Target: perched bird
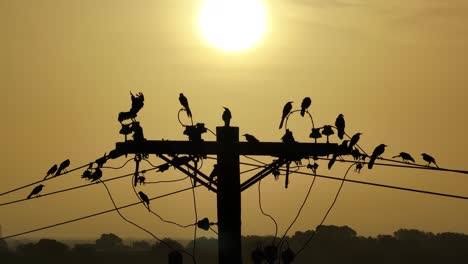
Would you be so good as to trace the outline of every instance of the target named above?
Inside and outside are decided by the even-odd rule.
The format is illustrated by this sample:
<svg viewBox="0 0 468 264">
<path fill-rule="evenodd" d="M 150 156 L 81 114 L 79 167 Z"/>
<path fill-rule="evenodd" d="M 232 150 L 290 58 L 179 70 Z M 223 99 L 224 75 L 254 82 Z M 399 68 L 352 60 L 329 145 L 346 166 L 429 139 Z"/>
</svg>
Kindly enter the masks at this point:
<svg viewBox="0 0 468 264">
<path fill-rule="evenodd" d="M 349 143 L 349 146 L 348 147 L 351 152 L 353 148 L 357 143 L 360 139 L 360 135 L 362 135 L 362 133 L 355 133 L 357 134 L 353 135 Z"/>
<path fill-rule="evenodd" d="M 99 168 L 97 168 L 92 174 L 90 178 L 91 180 L 91 182 L 95 182 L 99 180 L 102 176 L 103 174 L 101 169 Z"/>
<path fill-rule="evenodd" d="M 187 113 L 187 116 L 190 118 L 192 118 L 192 114 L 189 106 L 187 98 L 182 94 L 184 93 L 180 93 L 179 100 L 179 101 L 184 108 Z"/>
<path fill-rule="evenodd" d="M 345 122 L 343 114 L 339 114 L 335 122 L 335 125 L 337 129 L 338 133 L 338 137 L 342 140 L 345 132 Z"/>
<path fill-rule="evenodd" d="M 259 143 L 259 140 L 252 135 L 248 134 L 244 134 L 243 136 L 245 137 L 247 142 L 250 143 Z"/>
<path fill-rule="evenodd" d="M 305 97 L 302 102 L 301 105 L 301 111 L 300 113 L 303 118 L 305 114 L 305 111 L 309 108 L 311 104 L 311 100 L 310 97 Z"/>
<path fill-rule="evenodd" d="M 282 138 L 281 138 L 284 143 L 294 143 L 296 142 L 294 138 L 293 133 L 288 129 L 286 129 L 286 131 Z"/>
<path fill-rule="evenodd" d="M 432 163 L 438 168 L 439 168 L 437 164 L 436 163 L 435 159 L 431 156 L 425 153 L 420 154 L 422 155 L 424 161 L 428 162 L 427 166 L 430 166 L 431 162 Z"/>
<path fill-rule="evenodd" d="M 149 207 L 150 201 L 147 195 L 141 191 L 138 192 L 140 198 L 144 204 L 146 208 L 147 206 L 148 210 L 149 212 L 150 210 L 150 205 Z"/>
<path fill-rule="evenodd" d="M 405 152 L 400 152 L 400 154 L 396 156 L 395 156 L 391 158 L 396 158 L 401 157 L 404 162 L 408 162 L 410 161 L 414 163 L 415 161 L 411 155 Z"/>
<path fill-rule="evenodd" d="M 349 141 L 348 140 L 344 140 L 338 147 L 336 151 L 333 155 L 328 164 L 328 169 L 331 169 L 337 158 L 343 154 L 344 154 L 349 151 L 347 150 L 349 149 L 348 144 Z"/>
<path fill-rule="evenodd" d="M 379 156 L 383 154 L 387 145 L 383 144 L 381 144 L 375 148 L 368 164 L 368 168 L 371 169 L 372 169 L 373 166 L 375 161 Z"/>
<path fill-rule="evenodd" d="M 70 164 L 70 160 L 68 159 L 64 161 L 59 165 L 59 166 L 54 176 L 58 176 L 58 175 L 62 174 L 62 173 Z"/>
<path fill-rule="evenodd" d="M 224 111 L 222 115 L 222 118 L 224 122 L 226 127 L 229 127 L 230 125 L 230 121 L 232 117 L 230 110 L 226 107 L 222 107 L 224 108 Z"/>
<path fill-rule="evenodd" d="M 134 114 L 136 117 L 136 115 L 144 105 L 144 97 L 143 93 L 139 93 L 134 96 L 130 91 L 132 104 L 131 107 L 130 112 Z"/>
<path fill-rule="evenodd" d="M 58 167 L 55 163 L 48 171 L 45 177 L 44 176 L 44 180 L 49 176 L 53 175 L 56 171 L 57 171 Z"/>
<path fill-rule="evenodd" d="M 41 184 L 37 186 L 32 190 L 32 191 L 27 197 L 27 199 L 29 199 L 33 196 L 36 195 L 37 197 L 42 190 L 44 186 L 45 188 L 45 186 Z"/>
<path fill-rule="evenodd" d="M 362 154 L 360 153 L 359 149 L 356 148 L 352 150 L 351 153 L 352 156 L 354 160 L 358 160 L 360 159 Z"/>
<path fill-rule="evenodd" d="M 292 104 L 293 102 L 291 101 L 289 102 L 287 102 L 283 108 L 282 116 L 281 121 L 279 127 L 280 130 L 283 126 L 284 121 L 285 119 L 291 111 L 292 109 Z"/>
</svg>

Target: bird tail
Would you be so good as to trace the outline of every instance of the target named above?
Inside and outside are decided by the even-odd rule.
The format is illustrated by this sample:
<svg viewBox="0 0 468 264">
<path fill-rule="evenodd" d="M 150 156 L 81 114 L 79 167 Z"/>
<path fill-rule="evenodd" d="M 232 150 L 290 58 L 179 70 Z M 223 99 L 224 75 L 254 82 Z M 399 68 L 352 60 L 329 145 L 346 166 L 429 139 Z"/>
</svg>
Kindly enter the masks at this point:
<svg viewBox="0 0 468 264">
<path fill-rule="evenodd" d="M 30 199 L 32 197 L 33 193 L 32 193 L 28 195 L 27 198 L 28 199 Z"/>
<path fill-rule="evenodd" d="M 372 169 L 372 168 L 377 157 L 373 155 L 372 155 L 368 164 L 368 168 L 371 169 Z"/>
<path fill-rule="evenodd" d="M 285 118 L 282 118 L 280 123 L 279 128 L 280 129 L 283 127 L 284 119 Z"/>
<path fill-rule="evenodd" d="M 305 114 L 305 108 L 303 107 L 302 106 L 301 111 L 300 113 L 303 118 Z"/>
<path fill-rule="evenodd" d="M 338 131 L 338 137 L 342 140 L 344 136 L 344 131 L 340 131 L 342 130 Z"/>
<path fill-rule="evenodd" d="M 399 155 L 395 156 L 391 157 L 393 158 L 397 158 L 401 156 Z"/>
<path fill-rule="evenodd" d="M 185 108 L 186 112 L 187 112 L 187 116 L 190 118 L 192 118 L 192 114 L 190 108 L 186 107 L 188 108 Z"/>
<path fill-rule="evenodd" d="M 332 158 L 329 162 L 328 165 L 328 169 L 330 170 L 335 162 L 337 158 L 338 155 L 334 154 Z"/>
</svg>

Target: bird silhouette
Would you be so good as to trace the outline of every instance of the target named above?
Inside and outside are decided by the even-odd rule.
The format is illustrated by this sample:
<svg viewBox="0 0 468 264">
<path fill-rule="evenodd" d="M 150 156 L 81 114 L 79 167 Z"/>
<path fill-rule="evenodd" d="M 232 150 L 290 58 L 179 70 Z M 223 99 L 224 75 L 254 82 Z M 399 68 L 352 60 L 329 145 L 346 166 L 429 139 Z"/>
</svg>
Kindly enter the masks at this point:
<svg viewBox="0 0 468 264">
<path fill-rule="evenodd" d="M 46 177 L 45 175 L 44 180 L 49 176 L 53 175 L 56 171 L 57 171 L 58 167 L 55 163 L 47 172 Z"/>
<path fill-rule="evenodd" d="M 222 107 L 224 108 L 224 113 L 223 111 L 222 118 L 224 122 L 225 126 L 225 127 L 229 127 L 230 125 L 230 121 L 232 117 L 230 110 L 226 107 Z"/>
<path fill-rule="evenodd" d="M 139 92 L 141 93 L 136 94 L 136 96 L 134 96 L 130 91 L 132 104 L 130 111 L 132 113 L 136 115 L 144 105 L 144 97 L 143 93 Z"/>
<path fill-rule="evenodd" d="M 304 117 L 306 110 L 310 107 L 311 103 L 311 101 L 310 97 L 305 97 L 302 102 L 301 105 L 301 111 L 300 113 L 302 117 Z"/>
<path fill-rule="evenodd" d="M 415 161 L 412 156 L 408 153 L 404 152 L 400 152 L 399 155 L 398 155 L 391 158 L 396 158 L 401 157 L 404 162 L 408 162 L 410 161 L 414 163 Z"/>
<path fill-rule="evenodd" d="M 42 190 L 44 186 L 45 188 L 45 186 L 41 184 L 37 186 L 36 186 L 27 197 L 27 199 L 29 199 L 33 196 L 36 195 L 37 197 Z"/>
<path fill-rule="evenodd" d="M 282 138 L 281 138 L 284 143 L 294 143 L 296 142 L 294 138 L 293 133 L 288 129 L 286 129 L 286 131 Z"/>
<path fill-rule="evenodd" d="M 150 211 L 150 205 L 149 207 L 150 201 L 147 195 L 141 191 L 138 192 L 140 199 L 141 197 L 141 199 L 144 204 L 146 208 L 147 206 L 148 211 Z"/>
<path fill-rule="evenodd" d="M 90 178 L 91 180 L 91 182 L 95 182 L 99 180 L 101 178 L 103 174 L 101 169 L 100 168 L 96 168 L 94 172 L 92 174 Z"/>
<path fill-rule="evenodd" d="M 422 155 L 424 161 L 428 162 L 427 166 L 431 166 L 430 165 L 432 162 L 438 169 L 439 167 L 436 163 L 435 159 L 431 156 L 425 153 L 420 154 Z"/>
<path fill-rule="evenodd" d="M 59 176 L 64 170 L 65 172 L 65 170 L 70 164 L 70 160 L 68 159 L 66 160 L 61 163 L 56 171 L 54 176 Z"/>
<path fill-rule="evenodd" d="M 383 144 L 381 144 L 375 148 L 368 164 L 368 168 L 371 169 L 372 169 L 373 166 L 375 161 L 379 156 L 383 154 L 387 145 Z"/>
<path fill-rule="evenodd" d="M 339 114 L 335 122 L 335 125 L 337 129 L 338 133 L 338 137 L 342 140 L 345 132 L 345 122 L 343 114 Z"/>
<path fill-rule="evenodd" d="M 344 140 L 338 147 L 330 160 L 328 164 L 328 169 L 331 169 L 337 158 L 342 155 L 348 152 L 349 149 L 348 144 L 349 141 L 348 140 Z"/>
<path fill-rule="evenodd" d="M 359 149 L 355 148 L 356 149 L 351 150 L 351 154 L 354 160 L 358 160 L 360 159 L 362 154 L 360 153 Z"/>
<path fill-rule="evenodd" d="M 244 134 L 243 136 L 245 137 L 247 142 L 250 143 L 259 143 L 259 140 L 252 135 L 248 134 Z"/>
<path fill-rule="evenodd" d="M 284 105 L 282 115 L 281 121 L 280 123 L 279 128 L 280 130 L 283 126 L 284 121 L 285 119 L 291 111 L 292 109 L 292 104 L 293 102 L 291 101 L 289 102 L 288 102 Z"/>
<path fill-rule="evenodd" d="M 349 147 L 348 145 L 350 151 L 352 151 L 353 148 L 357 143 L 360 139 L 360 135 L 362 135 L 362 133 L 355 133 L 357 134 L 353 135 L 349 143 Z"/>
<path fill-rule="evenodd" d="M 189 106 L 187 98 L 185 97 L 183 93 L 180 93 L 179 100 L 180 103 L 183 107 L 187 113 L 187 116 L 190 118 L 192 118 L 192 114 Z"/>
</svg>

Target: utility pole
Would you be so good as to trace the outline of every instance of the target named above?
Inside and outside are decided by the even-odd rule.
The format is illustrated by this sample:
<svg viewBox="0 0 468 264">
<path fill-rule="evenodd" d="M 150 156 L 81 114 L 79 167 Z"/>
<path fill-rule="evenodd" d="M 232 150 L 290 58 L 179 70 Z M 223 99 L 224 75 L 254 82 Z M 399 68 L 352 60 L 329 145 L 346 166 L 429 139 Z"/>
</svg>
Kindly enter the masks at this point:
<svg viewBox="0 0 468 264">
<path fill-rule="evenodd" d="M 241 201 L 240 178 L 239 152 L 238 148 L 239 136 L 239 127 L 217 127 L 217 141 L 218 145 L 217 154 L 217 166 L 219 175 L 217 181 L 217 205 L 218 229 L 219 263 L 237 264 L 242 263 L 241 248 Z"/>
<path fill-rule="evenodd" d="M 217 127 L 216 132 L 217 141 L 175 141 L 131 140 L 116 144 L 116 149 L 110 152 L 107 159 L 114 159 L 126 154 L 155 154 L 162 159 L 182 172 L 193 178 L 196 182 L 203 185 L 217 194 L 218 238 L 218 255 L 220 264 L 242 264 L 241 237 L 241 192 L 247 189 L 282 166 L 294 161 L 304 158 L 332 155 L 339 149 L 336 143 L 300 143 L 262 142 L 253 143 L 239 142 L 239 127 L 223 127 Z M 194 156 L 217 155 L 217 180 L 215 181 L 189 164 L 180 164 L 174 160 L 176 155 L 185 155 Z M 277 158 L 272 164 L 266 165 L 264 169 L 242 183 L 240 181 L 240 155 L 268 156 Z M 196 171 L 196 173 L 189 172 Z"/>
</svg>

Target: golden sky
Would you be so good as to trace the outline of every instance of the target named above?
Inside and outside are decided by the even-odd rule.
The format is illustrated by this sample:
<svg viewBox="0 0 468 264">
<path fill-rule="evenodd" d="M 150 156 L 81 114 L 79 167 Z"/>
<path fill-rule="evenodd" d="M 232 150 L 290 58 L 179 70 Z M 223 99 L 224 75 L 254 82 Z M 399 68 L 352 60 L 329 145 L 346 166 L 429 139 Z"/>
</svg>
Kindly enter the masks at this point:
<svg viewBox="0 0 468 264">
<path fill-rule="evenodd" d="M 468 77 L 468 2 L 464 0 L 439 1 L 435 0 L 346 0 L 266 0 L 269 14 L 268 32 L 260 44 L 253 49 L 236 54 L 219 51 L 207 45 L 200 36 L 196 21 L 200 2 L 195 0 L 99 0 L 64 1 L 60 0 L 0 0 L 0 84 L 2 88 L 1 171 L 0 192 L 41 179 L 52 164 L 69 158 L 73 167 L 93 161 L 112 149 L 115 143 L 124 140 L 119 134 L 118 112 L 128 110 L 130 104 L 129 91 L 145 93 L 145 105 L 138 117 L 148 139 L 184 139 L 177 117 L 179 92 L 183 92 L 189 99 L 195 121 L 204 123 L 211 128 L 221 125 L 222 106 L 230 107 L 233 115 L 232 124 L 240 127 L 241 134 L 250 132 L 262 141 L 279 141 L 284 132 L 277 129 L 284 103 L 292 100 L 297 108 L 305 95 L 312 98 L 311 110 L 317 125 L 333 124 L 339 112 L 345 115 L 348 133 L 362 132 L 361 145 L 370 153 L 380 142 L 389 145 L 384 156 L 391 157 L 402 151 L 410 152 L 421 163 L 420 152 L 431 153 L 441 167 L 468 169 L 467 113 Z M 466 201 L 363 186 L 349 183 L 344 189 L 326 224 L 349 225 L 363 235 L 389 233 L 401 227 L 415 228 L 434 232 L 451 231 L 468 233 L 468 205 Z M 112 208 L 111 202 L 102 185 L 91 187 L 0 208 L 0 220 L 4 236 Z M 466 175 L 377 167 L 349 177 L 354 179 L 463 195 L 468 195 L 468 179 Z M 283 181 L 275 182 L 271 176 L 262 182 L 263 208 L 278 220 L 280 235 L 294 218 L 312 177 L 293 175 L 287 191 Z M 126 223 L 114 213 L 30 235 L 37 237 L 96 237 L 102 233 L 113 232 L 125 237 L 147 237 L 143 233 Z M 331 203 L 340 182 L 318 179 L 301 217 L 291 231 L 314 229 Z M 273 234 L 273 224 L 259 212 L 256 186 L 243 193 L 243 234 Z M 153 209 L 166 218 L 186 225 L 194 221 L 191 192 L 152 202 Z M 125 215 L 162 237 L 190 238 L 193 230 L 184 230 L 162 223 L 141 206 L 123 211 Z M 216 221 L 216 195 L 200 188 L 196 191 L 199 215 Z M 128 179 L 108 183 L 119 205 L 136 201 Z M 46 183 L 46 192 L 84 183 L 80 171 Z M 299 142 L 309 142 L 310 123 L 295 118 L 290 124 Z M 177 184 L 146 185 L 143 190 L 152 196 L 189 186 L 188 180 Z M 183 176 L 172 169 L 164 174 L 148 173 L 148 180 L 174 179 Z M 322 162 L 319 173 L 342 177 L 346 165 L 339 164 L 330 172 Z M 0 202 L 26 197 L 31 188 L 0 198 Z M 105 171 L 104 178 L 121 175 L 134 169 L 131 163 L 125 170 Z M 122 158 L 108 163 L 117 167 L 126 161 Z M 209 174 L 212 163 L 206 162 L 204 171 Z M 207 134 L 205 140 L 215 140 Z M 162 162 L 152 157 L 157 165 Z"/>
</svg>

